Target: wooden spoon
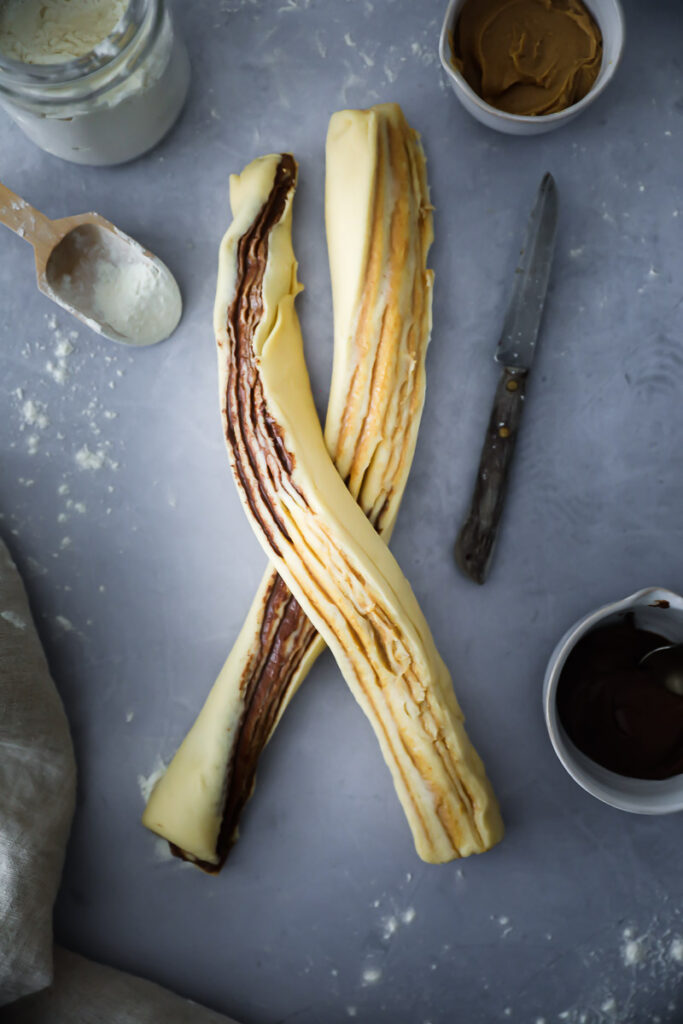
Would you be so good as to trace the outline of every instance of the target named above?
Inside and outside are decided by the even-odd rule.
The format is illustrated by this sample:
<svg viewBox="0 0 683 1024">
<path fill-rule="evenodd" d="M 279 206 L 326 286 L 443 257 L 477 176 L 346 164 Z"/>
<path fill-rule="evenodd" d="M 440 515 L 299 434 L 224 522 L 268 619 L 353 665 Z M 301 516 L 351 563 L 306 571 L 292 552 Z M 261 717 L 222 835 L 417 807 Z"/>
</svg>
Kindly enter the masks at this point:
<svg viewBox="0 0 683 1024">
<path fill-rule="evenodd" d="M 176 327 L 182 311 L 182 301 L 177 283 L 163 262 L 100 215 L 93 212 L 52 221 L 0 182 L 0 222 L 33 245 L 39 290 L 95 331 L 115 341 L 138 346 L 154 344 L 168 337 Z"/>
</svg>

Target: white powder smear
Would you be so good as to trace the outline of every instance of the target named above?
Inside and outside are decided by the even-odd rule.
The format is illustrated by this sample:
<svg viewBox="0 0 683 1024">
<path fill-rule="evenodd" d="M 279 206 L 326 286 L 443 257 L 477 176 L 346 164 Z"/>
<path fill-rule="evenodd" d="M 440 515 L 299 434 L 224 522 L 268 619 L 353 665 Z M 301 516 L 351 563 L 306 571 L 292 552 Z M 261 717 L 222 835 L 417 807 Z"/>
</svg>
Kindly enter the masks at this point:
<svg viewBox="0 0 683 1024">
<path fill-rule="evenodd" d="M 362 975 L 362 984 L 365 986 L 375 984 L 382 978 L 382 971 L 378 968 L 374 967 L 370 967 L 363 970 Z"/>
<path fill-rule="evenodd" d="M 74 632 L 74 627 L 70 620 L 64 616 L 58 614 L 55 618 L 55 622 L 59 628 L 66 632 Z"/>
<path fill-rule="evenodd" d="M 67 375 L 66 366 L 60 362 L 55 364 L 52 360 L 48 360 L 45 366 L 47 372 L 55 382 L 61 385 L 65 383 Z"/>
<path fill-rule="evenodd" d="M 45 406 L 40 402 L 28 398 L 23 404 L 21 411 L 24 425 L 33 426 L 40 430 L 46 429 L 49 424 L 49 420 L 45 412 Z"/>
<path fill-rule="evenodd" d="M 137 780 L 141 795 L 145 803 L 147 803 L 156 784 L 165 773 L 167 766 L 163 761 L 160 756 L 157 756 L 153 770 L 147 777 L 138 773 Z"/>
<path fill-rule="evenodd" d="M 55 335 L 56 343 L 54 350 L 54 356 L 56 361 L 48 360 L 45 366 L 46 371 L 52 378 L 54 382 L 62 386 L 66 383 L 68 373 L 67 360 L 74 351 L 74 347 L 63 331 L 57 325 L 56 317 L 53 315 L 48 318 L 48 325 Z M 79 334 L 75 331 L 70 331 L 68 337 L 77 338 Z"/>
<path fill-rule="evenodd" d="M 94 452 L 89 449 L 86 444 L 76 452 L 75 460 L 80 470 L 96 471 L 101 469 L 105 463 L 106 459 L 106 453 L 101 448 Z"/>
<path fill-rule="evenodd" d="M 670 958 L 676 963 L 683 964 L 683 939 L 676 937 L 671 943 L 669 953 Z"/>
<path fill-rule="evenodd" d="M 408 924 L 412 923 L 416 916 L 416 910 L 412 907 L 408 907 L 401 915 L 401 919 L 404 924 Z"/>
<path fill-rule="evenodd" d="M 74 346 L 66 339 L 62 338 L 58 342 L 55 348 L 55 355 L 60 359 L 65 359 L 74 352 Z"/>
<path fill-rule="evenodd" d="M 26 622 L 17 614 L 11 610 L 7 610 L 0 613 L 0 617 L 9 623 L 17 629 L 22 630 L 26 629 Z"/>
<path fill-rule="evenodd" d="M 168 862 L 176 859 L 170 849 L 169 844 L 164 838 L 158 838 L 154 844 L 155 858 L 161 862 Z"/>
<path fill-rule="evenodd" d="M 622 959 L 625 966 L 635 966 L 642 962 L 644 958 L 645 952 L 642 940 L 630 939 L 625 935 L 627 940 L 622 947 Z"/>
<path fill-rule="evenodd" d="M 573 1024 L 623 1024 L 627 1021 L 651 1024 L 672 1024 L 679 1019 L 676 1002 L 670 1000 L 666 1006 L 668 1014 L 654 1015 L 650 1008 L 656 1004 L 664 1007 L 664 997 L 675 995 L 680 985 L 683 965 L 683 941 L 679 923 L 680 911 L 676 908 L 672 919 L 669 915 L 663 921 L 657 914 L 647 926 L 630 925 L 614 933 L 614 944 L 611 948 L 603 946 L 580 951 L 584 962 L 602 966 L 602 980 L 583 993 L 582 1002 L 566 1008 L 560 1014 L 548 1013 L 536 1019 L 535 1024 L 543 1024 L 558 1020 Z M 519 1008 L 513 1007 L 513 1016 L 517 1019 Z"/>
</svg>

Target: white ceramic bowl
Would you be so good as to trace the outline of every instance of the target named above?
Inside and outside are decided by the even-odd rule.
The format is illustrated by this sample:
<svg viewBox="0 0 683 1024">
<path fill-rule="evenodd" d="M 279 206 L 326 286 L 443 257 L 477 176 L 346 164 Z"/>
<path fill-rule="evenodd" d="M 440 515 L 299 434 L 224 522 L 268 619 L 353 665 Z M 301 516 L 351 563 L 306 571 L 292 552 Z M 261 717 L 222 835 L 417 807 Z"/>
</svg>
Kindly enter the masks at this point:
<svg viewBox="0 0 683 1024">
<path fill-rule="evenodd" d="M 683 597 L 662 588 L 647 588 L 622 600 L 602 607 L 579 620 L 562 638 L 552 654 L 546 672 L 543 691 L 543 702 L 546 722 L 550 738 L 558 758 L 572 778 L 589 793 L 611 806 L 634 813 L 661 814 L 683 810 L 683 775 L 664 780 L 644 780 L 625 777 L 610 771 L 597 764 L 580 751 L 568 737 L 559 718 L 556 698 L 559 679 L 568 655 L 583 636 L 598 625 L 617 619 L 626 612 L 633 611 L 636 626 L 658 633 L 673 642 L 683 642 Z"/>
<path fill-rule="evenodd" d="M 439 52 L 441 63 L 461 104 L 477 119 L 486 126 L 507 134 L 524 135 L 535 135 L 553 130 L 571 121 L 596 99 L 604 90 L 614 75 L 622 53 L 624 42 L 624 15 L 619 0 L 585 0 L 587 6 L 600 27 L 603 39 L 603 60 L 597 79 L 588 94 L 577 103 L 559 112 L 537 116 L 526 116 L 507 113 L 488 104 L 476 94 L 453 64 L 450 39 L 460 11 L 466 0 L 450 0 L 442 27 L 439 46 Z"/>
</svg>

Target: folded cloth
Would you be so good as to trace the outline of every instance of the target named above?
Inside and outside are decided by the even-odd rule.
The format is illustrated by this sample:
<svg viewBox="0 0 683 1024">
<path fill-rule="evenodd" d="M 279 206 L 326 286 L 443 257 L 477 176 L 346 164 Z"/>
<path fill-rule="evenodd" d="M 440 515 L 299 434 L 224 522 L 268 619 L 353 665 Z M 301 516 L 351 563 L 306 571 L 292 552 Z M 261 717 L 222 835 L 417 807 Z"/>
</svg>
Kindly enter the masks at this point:
<svg viewBox="0 0 683 1024">
<path fill-rule="evenodd" d="M 229 1019 L 181 998 L 151 983 L 90 962 L 53 946 L 52 915 L 75 803 L 76 768 L 67 719 L 49 670 L 32 618 L 22 580 L 4 544 L 0 541 L 0 1007 L 14 1004 L 1 1012 L 4 1021 L 43 1024 L 141 1024 L 162 1021 L 166 1024 L 230 1024 Z"/>
<path fill-rule="evenodd" d="M 52 910 L 60 879 L 75 800 L 76 768 L 66 715 L 50 674 L 32 619 L 21 578 L 4 545 L 0 541 L 0 1006 L 47 986 L 52 978 Z"/>
<path fill-rule="evenodd" d="M 3 1024 L 230 1024 L 228 1018 L 175 995 L 153 983 L 95 963 L 55 946 L 54 955 L 55 983 L 47 990 L 21 1000 L 4 1011 L 2 1017 Z"/>
</svg>

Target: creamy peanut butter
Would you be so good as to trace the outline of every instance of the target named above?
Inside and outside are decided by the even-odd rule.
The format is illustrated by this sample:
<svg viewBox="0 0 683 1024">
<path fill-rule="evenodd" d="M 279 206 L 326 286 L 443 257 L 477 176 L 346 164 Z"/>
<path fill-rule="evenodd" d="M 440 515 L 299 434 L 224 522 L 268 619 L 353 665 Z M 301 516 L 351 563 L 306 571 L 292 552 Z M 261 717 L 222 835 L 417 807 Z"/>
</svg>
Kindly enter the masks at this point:
<svg viewBox="0 0 683 1024">
<path fill-rule="evenodd" d="M 582 0 L 466 0 L 458 19 L 452 39 L 453 62 L 469 85 L 489 104 L 507 112 L 520 115 L 544 115 L 562 110 L 576 103 L 588 93 L 597 78 L 601 66 L 603 49 L 600 29 Z"/>
</svg>

